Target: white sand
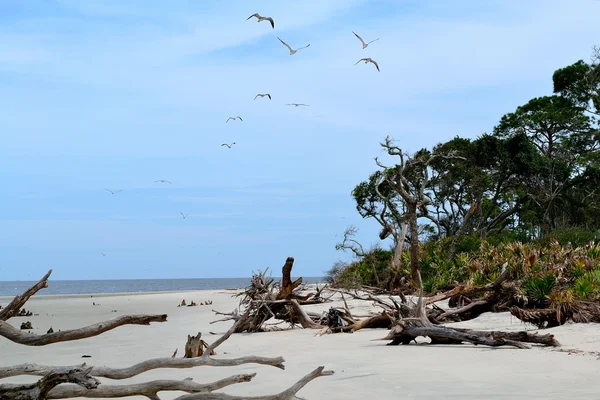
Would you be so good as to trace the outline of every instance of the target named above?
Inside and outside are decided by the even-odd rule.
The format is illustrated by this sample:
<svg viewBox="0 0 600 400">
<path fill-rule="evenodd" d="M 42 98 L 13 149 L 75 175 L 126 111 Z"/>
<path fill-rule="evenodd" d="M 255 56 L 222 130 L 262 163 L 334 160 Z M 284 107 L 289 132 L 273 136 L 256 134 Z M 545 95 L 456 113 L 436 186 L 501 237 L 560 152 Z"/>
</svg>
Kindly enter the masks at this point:
<svg viewBox="0 0 600 400">
<path fill-rule="evenodd" d="M 231 386 L 222 391 L 238 395 L 274 394 L 284 389 L 319 365 L 335 370 L 335 375 L 319 378 L 308 384 L 298 395 L 307 399 L 390 399 L 405 398 L 428 399 L 491 399 L 500 398 L 557 399 L 566 396 L 570 399 L 591 399 L 600 396 L 600 360 L 589 352 L 600 351 L 600 326 L 592 324 L 570 324 L 550 330 L 563 345 L 562 349 L 580 349 L 588 353 L 571 354 L 547 348 L 520 350 L 507 347 L 495 349 L 472 345 L 432 346 L 427 344 L 402 346 L 385 346 L 386 342 L 370 340 L 386 336 L 387 330 L 364 330 L 351 334 L 338 334 L 315 337 L 316 330 L 295 329 L 288 331 L 251 334 L 236 334 L 217 349 L 218 357 L 236 357 L 252 355 L 285 357 L 286 370 L 249 364 L 233 368 L 200 367 L 192 369 L 167 369 L 150 371 L 126 381 L 103 381 L 118 384 L 156 379 L 180 379 L 191 377 L 197 382 L 208 382 L 238 373 L 259 373 L 252 382 Z M 208 343 L 217 338 L 208 331 L 223 334 L 231 325 L 231 321 L 209 325 L 216 318 L 210 310 L 231 311 L 237 306 L 237 299 L 231 298 L 232 290 L 110 296 L 36 296 L 27 303 L 26 308 L 40 315 L 26 318 L 14 318 L 9 321 L 17 326 L 26 319 L 32 322 L 35 333 L 44 333 L 51 325 L 54 330 L 76 328 L 124 314 L 135 313 L 169 314 L 168 323 L 154 323 L 150 326 L 124 326 L 97 337 L 74 342 L 53 344 L 43 347 L 30 347 L 14 344 L 0 337 L 0 365 L 5 366 L 27 362 L 55 365 L 75 365 L 84 361 L 91 365 L 125 367 L 149 358 L 170 356 L 177 347 L 181 357 L 187 335 L 201 331 Z M 505 313 L 493 314 L 487 313 L 476 319 L 455 325 L 480 329 L 522 330 L 524 326 L 516 319 Z M 213 305 L 181 308 L 175 307 L 183 298 L 200 302 L 210 299 Z M 32 382 L 36 377 L 17 377 L 1 382 Z M 367 302 L 361 302 L 353 313 L 360 314 L 368 309 Z M 163 392 L 161 398 L 172 399 L 181 393 Z M 329 304 L 307 307 L 317 311 L 329 309 Z M 0 297 L 0 304 L 6 305 L 10 299 Z M 89 354 L 93 358 L 81 359 L 82 354 Z M 93 307 L 92 300 L 102 305 Z"/>
</svg>

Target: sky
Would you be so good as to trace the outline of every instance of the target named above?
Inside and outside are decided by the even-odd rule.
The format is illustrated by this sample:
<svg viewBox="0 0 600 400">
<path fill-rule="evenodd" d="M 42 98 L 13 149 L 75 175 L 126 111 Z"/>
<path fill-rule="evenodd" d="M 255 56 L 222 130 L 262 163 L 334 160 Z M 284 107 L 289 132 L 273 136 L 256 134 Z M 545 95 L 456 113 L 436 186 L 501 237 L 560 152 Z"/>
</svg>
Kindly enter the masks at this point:
<svg viewBox="0 0 600 400">
<path fill-rule="evenodd" d="M 162 1 L 148 0 L 0 0 L 0 280 L 37 280 L 52 267 L 54 279 L 112 279 L 244 277 L 269 266 L 277 277 L 287 256 L 295 257 L 294 276 L 321 276 L 338 260 L 351 260 L 351 255 L 334 249 L 347 225 L 359 227 L 358 239 L 367 247 L 379 244 L 377 222 L 359 218 L 351 195 L 352 188 L 376 169 L 374 157 L 383 155 L 379 144 L 388 134 L 409 152 L 460 136 L 473 138 L 490 131 L 503 115 L 532 98 L 552 93 L 551 73 L 580 59 L 588 60 L 593 45 L 600 45 L 600 1 L 586 0 L 303 0 Z M 246 17 L 257 12 L 275 19 L 275 27 Z M 291 57 L 277 36 L 295 48 L 311 44 Z M 381 73 L 371 64 L 353 64 L 365 56 L 378 61 Z M 381 38 L 364 50 L 352 30 L 368 41 Z M 288 107 L 286 103 L 306 103 L 309 107 Z M 271 93 L 272 99 L 254 97 L 258 93 Z M 225 121 L 238 114 L 244 121 Z M 237 142 L 230 150 L 220 144 Z M 161 178 L 173 183 L 154 183 Z M 111 195 L 106 189 L 123 191 Z"/>
</svg>

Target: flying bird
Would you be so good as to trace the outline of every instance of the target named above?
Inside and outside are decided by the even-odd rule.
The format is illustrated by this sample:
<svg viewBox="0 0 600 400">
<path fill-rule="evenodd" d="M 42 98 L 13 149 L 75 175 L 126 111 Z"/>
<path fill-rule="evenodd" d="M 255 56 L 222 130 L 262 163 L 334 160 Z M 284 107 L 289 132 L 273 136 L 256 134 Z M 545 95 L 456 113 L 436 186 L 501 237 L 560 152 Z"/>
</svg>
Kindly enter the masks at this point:
<svg viewBox="0 0 600 400">
<path fill-rule="evenodd" d="M 122 189 L 114 191 L 108 189 L 104 189 L 109 192 L 113 195 L 117 193 L 122 191 Z"/>
<path fill-rule="evenodd" d="M 303 106 L 309 106 L 308 104 L 296 103 L 290 103 L 285 105 L 290 106 L 296 106 L 294 107 Z"/>
<path fill-rule="evenodd" d="M 376 41 L 380 39 L 378 38 L 367 43 L 365 43 L 361 36 L 360 36 L 356 33 L 353 30 L 352 32 L 360 41 L 362 43 L 362 47 L 363 49 L 367 48 L 369 44 L 374 43 L 372 42 Z"/>
<path fill-rule="evenodd" d="M 166 183 L 173 184 L 170 181 L 161 179 L 159 180 L 154 181 L 154 183 Z"/>
<path fill-rule="evenodd" d="M 274 19 L 273 21 L 272 17 L 263 17 L 261 16 L 257 13 L 256 13 L 247 18 L 247 20 L 248 20 L 253 17 L 255 17 L 257 18 L 257 22 L 259 22 L 259 23 L 266 20 L 267 21 L 269 21 L 273 29 L 274 29 Z"/>
<path fill-rule="evenodd" d="M 226 147 L 230 148 L 237 143 L 233 142 L 230 144 L 223 143 L 221 146 L 228 146 Z"/>
<path fill-rule="evenodd" d="M 264 94 L 257 94 L 254 99 L 255 101 L 257 97 L 261 97 L 261 98 L 266 96 L 270 99 L 268 100 L 272 100 L 272 98 L 270 94 L 268 93 Z"/>
<path fill-rule="evenodd" d="M 380 69 L 377 63 L 377 62 L 370 58 L 363 58 L 361 59 L 355 63 L 356 66 L 359 62 L 364 61 L 365 64 L 369 63 L 369 62 L 374 64 L 379 72 L 380 72 Z"/>
<path fill-rule="evenodd" d="M 101 252 L 102 256 L 106 256 L 106 253 L 102 253 Z"/>
<path fill-rule="evenodd" d="M 243 119 L 239 116 L 235 117 L 229 117 L 226 122 L 226 123 L 230 120 L 234 120 L 238 119 L 243 122 Z"/>
<path fill-rule="evenodd" d="M 290 53 L 290 55 L 294 55 L 297 51 L 308 47 L 311 45 L 309 44 L 303 47 L 301 47 L 295 50 L 291 48 L 288 44 L 278 37 L 277 37 L 284 46 L 285 46 L 289 49 Z"/>
<path fill-rule="evenodd" d="M 182 216 L 184 220 L 185 218 L 186 220 L 187 216 L 191 215 L 188 213 L 189 214 L 185 214 L 181 212 L 180 213 Z"/>
</svg>

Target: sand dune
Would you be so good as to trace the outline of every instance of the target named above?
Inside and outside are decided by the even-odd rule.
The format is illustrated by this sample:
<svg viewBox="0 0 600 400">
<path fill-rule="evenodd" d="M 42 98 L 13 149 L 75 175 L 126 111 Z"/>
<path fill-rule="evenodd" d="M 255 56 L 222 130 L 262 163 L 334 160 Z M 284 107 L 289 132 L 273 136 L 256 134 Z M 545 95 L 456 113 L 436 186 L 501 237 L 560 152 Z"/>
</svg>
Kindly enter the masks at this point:
<svg viewBox="0 0 600 400">
<path fill-rule="evenodd" d="M 335 375 L 319 378 L 305 387 L 298 395 L 307 399 L 391 399 L 404 398 L 427 399 L 494 399 L 498 398 L 557 399 L 561 398 L 584 399 L 596 398 L 600 392 L 600 360 L 592 353 L 600 350 L 600 326 L 588 324 L 571 324 L 550 330 L 563 345 L 561 350 L 542 348 L 524 349 L 475 347 L 471 345 L 447 346 L 433 346 L 426 344 L 403 346 L 386 346 L 384 341 L 371 341 L 386 335 L 386 330 L 365 330 L 350 334 L 339 334 L 314 337 L 316 331 L 300 329 L 256 334 L 236 334 L 217 349 L 217 359 L 250 355 L 285 357 L 286 370 L 249 364 L 233 368 L 200 367 L 182 370 L 153 370 L 126 381 L 102 381 L 118 384 L 156 379 L 180 379 L 191 377 L 197 382 L 208 382 L 238 373 L 258 372 L 257 377 L 251 382 L 232 386 L 222 391 L 238 395 L 272 394 L 284 389 L 319 365 L 335 370 Z M 55 330 L 75 328 L 128 313 L 167 313 L 169 322 L 142 326 L 125 326 L 94 338 L 36 348 L 19 345 L 0 339 L 0 365 L 5 366 L 28 362 L 55 365 L 75 365 L 84 361 L 91 365 L 123 367 L 154 357 L 169 357 L 177 347 L 181 356 L 187 335 L 201 332 L 209 343 L 217 337 L 208 332 L 223 333 L 231 326 L 231 321 L 209 325 L 216 318 L 211 310 L 230 311 L 236 307 L 237 299 L 231 298 L 232 291 L 219 290 L 178 293 L 77 296 L 35 296 L 25 307 L 39 316 L 14 318 L 9 321 L 15 325 L 27 320 L 31 321 L 36 333 L 45 333 L 51 325 Z M 493 314 L 488 313 L 475 320 L 454 325 L 480 329 L 521 330 L 525 328 L 518 320 L 505 313 Z M 212 299 L 213 305 L 177 308 L 177 304 L 183 299 L 201 302 Z M 370 309 L 369 303 L 352 301 L 353 313 L 360 314 Z M 32 382 L 36 377 L 17 377 L 2 382 Z M 329 304 L 308 307 L 316 311 L 329 309 Z M 172 399 L 181 393 L 162 393 L 161 398 Z M 584 353 L 570 354 L 565 350 L 580 349 Z M 0 304 L 6 305 L 10 299 L 0 297 Z M 87 360 L 80 357 L 85 354 L 92 355 Z M 92 301 L 101 305 L 92 307 Z"/>
</svg>

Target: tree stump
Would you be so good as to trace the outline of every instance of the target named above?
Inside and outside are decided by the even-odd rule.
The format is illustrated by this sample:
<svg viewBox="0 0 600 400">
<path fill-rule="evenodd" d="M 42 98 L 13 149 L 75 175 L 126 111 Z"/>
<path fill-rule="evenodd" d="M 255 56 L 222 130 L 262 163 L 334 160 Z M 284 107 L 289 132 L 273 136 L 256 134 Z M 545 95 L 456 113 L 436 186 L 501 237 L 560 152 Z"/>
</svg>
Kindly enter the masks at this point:
<svg viewBox="0 0 600 400">
<path fill-rule="evenodd" d="M 208 348 L 208 343 L 201 339 L 201 331 L 195 336 L 188 335 L 187 341 L 185 345 L 185 351 L 184 358 L 194 358 L 201 357 L 204 353 L 204 349 Z M 215 353 L 213 349 L 209 355 L 216 355 L 216 351 Z"/>
</svg>

